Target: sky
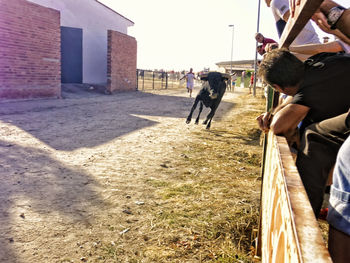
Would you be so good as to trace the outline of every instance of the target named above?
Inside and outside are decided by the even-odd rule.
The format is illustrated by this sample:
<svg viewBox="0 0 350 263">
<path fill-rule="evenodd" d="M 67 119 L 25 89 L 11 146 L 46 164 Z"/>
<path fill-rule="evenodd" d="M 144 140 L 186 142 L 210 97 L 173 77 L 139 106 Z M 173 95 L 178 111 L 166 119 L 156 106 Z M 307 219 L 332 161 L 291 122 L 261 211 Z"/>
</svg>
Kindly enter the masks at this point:
<svg viewBox="0 0 350 263">
<path fill-rule="evenodd" d="M 179 0 L 175 1 L 165 0 L 98 0 L 136 24 L 128 29 L 128 34 L 136 38 L 138 47 L 137 62 L 137 68 L 142 69 L 187 70 L 192 67 L 195 72 L 208 68 L 212 71 L 216 69 L 215 63 L 231 60 L 231 47 L 233 61 L 255 59 L 255 41 L 254 36 L 257 31 L 258 0 Z M 272 12 L 266 5 L 264 0 L 261 0 L 259 31 L 266 37 L 279 41 Z M 350 0 L 336 0 L 345 7 L 350 7 Z M 321 38 L 327 35 L 319 30 L 316 25 L 317 32 Z"/>
</svg>

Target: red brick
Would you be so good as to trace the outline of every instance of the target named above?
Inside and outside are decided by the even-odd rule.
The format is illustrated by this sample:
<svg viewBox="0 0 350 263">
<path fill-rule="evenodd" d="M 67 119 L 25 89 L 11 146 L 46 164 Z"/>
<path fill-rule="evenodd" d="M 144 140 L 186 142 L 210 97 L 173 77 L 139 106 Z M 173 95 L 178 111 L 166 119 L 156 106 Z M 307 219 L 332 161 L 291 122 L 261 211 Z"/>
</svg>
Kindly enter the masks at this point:
<svg viewBox="0 0 350 263">
<path fill-rule="evenodd" d="M 110 92 L 121 91 L 131 91 L 136 90 L 137 86 L 136 84 L 137 78 L 136 74 L 137 50 L 137 44 L 136 39 L 130 36 L 121 33 L 116 31 L 108 30 L 108 38 L 107 71 L 107 79 L 108 83 L 107 87 Z"/>
<path fill-rule="evenodd" d="M 61 81 L 60 46 L 60 15 L 59 11 L 41 6 L 24 0 L 0 0 L 0 98 L 10 99 L 13 98 L 34 98 L 59 97 L 61 92 L 60 81 Z"/>
</svg>

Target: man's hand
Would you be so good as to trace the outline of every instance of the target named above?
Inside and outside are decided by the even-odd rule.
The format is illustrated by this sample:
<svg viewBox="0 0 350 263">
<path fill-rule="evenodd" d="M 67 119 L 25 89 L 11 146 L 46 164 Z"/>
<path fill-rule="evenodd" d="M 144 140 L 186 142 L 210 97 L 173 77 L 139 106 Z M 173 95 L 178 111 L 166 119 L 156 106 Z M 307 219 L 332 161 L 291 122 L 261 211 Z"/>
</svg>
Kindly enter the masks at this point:
<svg viewBox="0 0 350 263">
<path fill-rule="evenodd" d="M 265 112 L 267 113 L 262 114 L 255 119 L 258 121 L 259 128 L 266 133 L 267 132 L 268 132 L 270 128 L 270 124 L 272 120 L 273 115 L 269 112 Z"/>
<path fill-rule="evenodd" d="M 330 33 L 331 30 L 326 17 L 324 13 L 322 13 L 320 9 L 317 9 L 312 17 L 312 20 L 318 25 L 320 29 L 327 33 Z M 296 6 L 299 6 L 301 2 L 301 0 L 289 0 L 290 12 L 292 18 L 294 17 L 295 13 Z M 326 4 L 327 4 L 332 1 L 325 0 Z"/>
<path fill-rule="evenodd" d="M 329 24 L 328 24 L 326 16 L 318 9 L 314 14 L 312 17 L 312 20 L 318 25 L 320 29 L 327 33 L 332 33 L 333 30 L 331 29 Z"/>
<path fill-rule="evenodd" d="M 290 9 L 290 13 L 292 18 L 294 17 L 295 11 L 296 6 L 299 6 L 301 1 L 302 0 L 289 0 Z"/>
<path fill-rule="evenodd" d="M 278 44 L 276 43 L 268 43 L 267 45 L 266 43 L 265 50 L 267 52 L 269 52 L 273 50 L 274 49 L 278 48 Z"/>
</svg>

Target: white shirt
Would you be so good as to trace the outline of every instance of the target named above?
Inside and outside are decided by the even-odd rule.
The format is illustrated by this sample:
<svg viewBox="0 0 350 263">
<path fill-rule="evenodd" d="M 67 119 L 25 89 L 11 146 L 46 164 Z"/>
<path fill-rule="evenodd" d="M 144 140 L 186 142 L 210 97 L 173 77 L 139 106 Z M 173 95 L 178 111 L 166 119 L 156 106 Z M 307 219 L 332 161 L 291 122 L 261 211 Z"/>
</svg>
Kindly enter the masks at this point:
<svg viewBox="0 0 350 263">
<path fill-rule="evenodd" d="M 190 73 L 190 72 L 186 74 L 187 83 L 193 85 L 195 76 L 194 73 Z"/>
<path fill-rule="evenodd" d="M 304 28 L 303 28 L 299 34 L 295 39 L 291 45 L 298 45 L 316 43 L 321 43 L 315 30 L 311 23 L 311 21 L 308 21 Z M 270 5 L 271 9 L 276 21 L 277 21 L 284 18 L 283 17 L 288 10 L 289 12 L 289 1 L 287 0 L 272 0 Z"/>
</svg>

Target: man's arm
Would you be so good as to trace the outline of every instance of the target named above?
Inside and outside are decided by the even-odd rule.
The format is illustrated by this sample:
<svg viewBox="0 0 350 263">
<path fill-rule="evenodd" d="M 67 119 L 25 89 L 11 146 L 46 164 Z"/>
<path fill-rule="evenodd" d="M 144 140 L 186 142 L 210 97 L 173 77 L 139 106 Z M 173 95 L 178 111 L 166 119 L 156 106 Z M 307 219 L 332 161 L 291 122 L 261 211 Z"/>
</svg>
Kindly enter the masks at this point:
<svg viewBox="0 0 350 263">
<path fill-rule="evenodd" d="M 314 55 L 323 52 L 338 52 L 343 51 L 343 49 L 341 45 L 337 42 L 335 41 L 330 42 L 321 44 L 310 44 L 291 46 L 289 47 L 289 51 L 297 53 L 312 55 Z"/>
<path fill-rule="evenodd" d="M 349 45 L 350 45 L 350 38 L 349 38 L 338 29 L 333 29 L 335 30 L 330 29 L 330 27 L 327 22 L 320 19 L 318 19 L 317 22 L 318 27 L 323 31 L 326 33 L 331 34 L 332 34 L 345 43 Z M 322 15 L 323 17 L 323 14 Z"/>
<path fill-rule="evenodd" d="M 336 28 L 338 29 L 348 37 L 350 38 L 350 10 L 348 9 L 343 12 L 343 13 L 336 24 Z M 321 3 L 320 10 L 325 16 L 327 16 L 331 8 L 338 6 L 339 6 L 336 2 L 329 0 L 325 0 L 322 4 Z"/>
<path fill-rule="evenodd" d="M 270 128 L 270 124 L 274 115 L 275 114 L 286 106 L 292 101 L 293 97 L 289 96 L 287 98 L 280 102 L 278 106 L 274 109 L 272 113 L 270 112 L 266 112 L 257 117 L 256 119 L 258 123 L 260 129 L 265 132 L 268 132 Z"/>
<path fill-rule="evenodd" d="M 301 1 L 299 0 L 289 0 L 290 9 L 291 13 L 291 17 L 293 18 L 295 13 L 295 10 L 296 6 L 299 6 Z"/>
<path fill-rule="evenodd" d="M 343 14 L 340 18 L 336 25 L 337 28 L 349 38 L 350 38 L 350 9 L 346 9 Z"/>
<path fill-rule="evenodd" d="M 270 127 L 274 134 L 279 135 L 286 135 L 292 130 L 296 129 L 298 125 L 305 117 L 310 109 L 309 107 L 297 104 L 288 104 L 276 113 L 273 118 Z"/>
<path fill-rule="evenodd" d="M 330 27 L 327 22 L 327 18 L 326 18 L 331 8 L 338 6 L 340 5 L 331 0 L 325 0 L 321 3 L 320 7 L 315 13 L 312 17 L 314 21 L 321 29 L 325 31 L 322 27 L 326 27 L 330 30 Z M 343 13 L 339 20 L 338 20 L 336 24 L 336 28 L 338 29 L 349 38 L 350 38 L 350 9 L 346 9 Z M 290 3 L 291 17 L 294 17 L 295 11 L 296 6 L 299 6 L 301 1 L 299 0 L 289 0 Z"/>
<path fill-rule="evenodd" d="M 333 30 L 335 32 L 332 32 L 333 34 L 345 43 L 349 45 L 350 45 L 350 38 L 348 37 L 339 30 L 337 29 Z"/>
<path fill-rule="evenodd" d="M 288 12 L 287 10 L 283 16 L 283 20 L 286 22 L 288 22 L 290 16 L 290 12 L 288 9 Z"/>
</svg>

